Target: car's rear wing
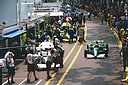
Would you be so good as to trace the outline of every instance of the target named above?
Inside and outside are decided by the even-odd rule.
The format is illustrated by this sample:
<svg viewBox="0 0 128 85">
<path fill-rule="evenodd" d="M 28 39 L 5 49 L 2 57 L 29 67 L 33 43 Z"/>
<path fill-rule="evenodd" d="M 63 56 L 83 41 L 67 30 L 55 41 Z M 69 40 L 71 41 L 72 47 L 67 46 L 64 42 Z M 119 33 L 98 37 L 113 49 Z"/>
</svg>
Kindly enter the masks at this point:
<svg viewBox="0 0 128 85">
<path fill-rule="evenodd" d="M 96 43 L 96 42 L 100 43 L 104 43 L 104 40 L 93 40 L 92 43 Z"/>
</svg>

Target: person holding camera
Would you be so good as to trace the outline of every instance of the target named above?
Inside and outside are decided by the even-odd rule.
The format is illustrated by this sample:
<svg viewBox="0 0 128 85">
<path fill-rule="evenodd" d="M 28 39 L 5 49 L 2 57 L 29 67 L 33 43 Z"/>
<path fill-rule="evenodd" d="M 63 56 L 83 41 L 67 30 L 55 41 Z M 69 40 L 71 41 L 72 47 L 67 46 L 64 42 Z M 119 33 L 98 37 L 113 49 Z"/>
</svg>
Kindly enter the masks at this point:
<svg viewBox="0 0 128 85">
<path fill-rule="evenodd" d="M 6 55 L 5 59 L 6 57 L 6 66 L 8 70 L 8 76 L 7 74 L 8 78 L 8 84 L 12 84 L 15 83 L 13 79 L 13 78 L 15 74 L 15 67 L 14 54 L 12 52 L 8 52 L 4 55 Z M 9 78 L 10 79 L 11 76 L 11 82 L 10 82 Z"/>
</svg>

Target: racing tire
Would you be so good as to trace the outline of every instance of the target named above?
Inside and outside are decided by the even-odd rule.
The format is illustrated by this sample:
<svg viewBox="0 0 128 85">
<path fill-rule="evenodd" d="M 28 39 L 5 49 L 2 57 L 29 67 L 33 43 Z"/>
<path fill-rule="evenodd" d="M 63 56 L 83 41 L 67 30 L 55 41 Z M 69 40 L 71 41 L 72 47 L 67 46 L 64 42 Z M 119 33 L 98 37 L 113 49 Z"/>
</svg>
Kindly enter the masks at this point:
<svg viewBox="0 0 128 85">
<path fill-rule="evenodd" d="M 109 49 L 108 48 L 108 44 L 106 44 L 106 46 L 107 52 Z"/>
<path fill-rule="evenodd" d="M 107 59 L 108 55 L 108 50 L 103 51 L 105 52 L 105 56 Z"/>
<path fill-rule="evenodd" d="M 87 44 L 87 49 L 89 49 L 89 46 Z"/>
<path fill-rule="evenodd" d="M 84 53 L 84 57 L 87 58 L 87 50 L 85 50 Z"/>
</svg>

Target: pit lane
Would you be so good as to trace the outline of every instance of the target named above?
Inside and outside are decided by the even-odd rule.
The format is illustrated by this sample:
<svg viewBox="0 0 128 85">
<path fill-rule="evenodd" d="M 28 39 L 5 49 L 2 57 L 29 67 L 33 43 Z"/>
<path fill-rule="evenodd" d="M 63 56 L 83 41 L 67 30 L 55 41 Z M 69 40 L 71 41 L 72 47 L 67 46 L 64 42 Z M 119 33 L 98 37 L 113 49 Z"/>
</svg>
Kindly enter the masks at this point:
<svg viewBox="0 0 128 85">
<path fill-rule="evenodd" d="M 121 60 L 119 54 L 119 45 L 118 41 L 116 37 L 110 28 L 107 28 L 106 25 L 101 25 L 100 21 L 95 19 L 92 20 L 94 21 L 87 21 L 88 32 L 87 36 L 87 40 L 84 44 L 79 54 L 78 53 L 78 57 L 68 72 L 61 84 L 64 85 L 121 85 L 123 84 L 119 81 L 122 79 L 122 69 Z M 89 43 L 93 40 L 98 40 L 96 39 L 100 40 L 101 39 L 105 41 L 105 42 L 109 44 L 109 57 L 105 59 L 88 59 L 84 58 L 84 51 L 86 47 L 87 43 Z M 49 83 L 49 85 L 56 85 L 69 66 L 77 52 L 80 46 L 80 45 L 78 42 L 74 48 L 74 50 L 70 53 L 70 49 L 71 50 L 75 43 L 74 44 L 62 43 L 63 46 L 65 50 L 65 57 L 68 56 L 69 54 L 69 58 L 66 61 L 64 65 L 64 68 L 61 69 Z M 23 63 L 19 65 L 19 70 L 16 74 L 14 80 L 16 83 L 13 85 L 25 85 L 26 83 L 26 76 L 27 74 L 26 67 Z M 42 85 L 46 84 L 46 72 L 44 71 L 40 71 L 36 72 L 39 79 L 38 81 L 34 82 L 34 79 L 32 75 L 31 77 L 31 81 L 30 85 Z M 54 74 L 52 70 L 50 74 Z"/>
</svg>

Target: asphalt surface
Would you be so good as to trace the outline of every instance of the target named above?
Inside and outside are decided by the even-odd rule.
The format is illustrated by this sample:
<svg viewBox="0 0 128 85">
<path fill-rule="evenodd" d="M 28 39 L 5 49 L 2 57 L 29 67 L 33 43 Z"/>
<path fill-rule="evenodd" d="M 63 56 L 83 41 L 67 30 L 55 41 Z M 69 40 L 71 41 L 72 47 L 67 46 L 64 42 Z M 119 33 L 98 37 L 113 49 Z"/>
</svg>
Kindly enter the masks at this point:
<svg viewBox="0 0 128 85">
<path fill-rule="evenodd" d="M 93 19 L 93 21 L 88 21 L 86 22 L 87 28 L 87 32 L 86 41 L 85 43 L 81 45 L 77 42 L 72 44 L 66 43 L 62 43 L 63 46 L 65 50 L 64 59 L 64 67 L 57 73 L 53 73 L 53 71 L 50 72 L 53 78 L 51 80 L 47 81 L 46 80 L 46 71 L 36 71 L 37 76 L 39 79 L 38 81 L 34 81 L 33 74 L 31 77 L 31 83 L 27 85 L 60 85 L 58 84 L 65 85 L 122 85 L 121 78 L 122 80 L 122 69 L 121 58 L 119 54 L 120 49 L 119 48 L 119 42 L 114 33 L 111 29 L 106 26 L 106 24 L 102 25 L 101 26 L 101 21 L 96 19 Z M 108 58 L 102 59 L 88 59 L 84 58 L 84 50 L 86 49 L 86 45 L 92 41 L 93 40 L 104 40 L 105 43 L 108 43 L 109 47 L 109 54 Z M 27 74 L 26 65 L 25 66 L 22 62 L 19 66 L 19 69 L 14 78 L 15 83 L 12 85 L 26 85 L 26 78 Z M 3 78 L 3 85 L 7 85 L 6 82 L 6 78 L 7 77 Z"/>
</svg>

